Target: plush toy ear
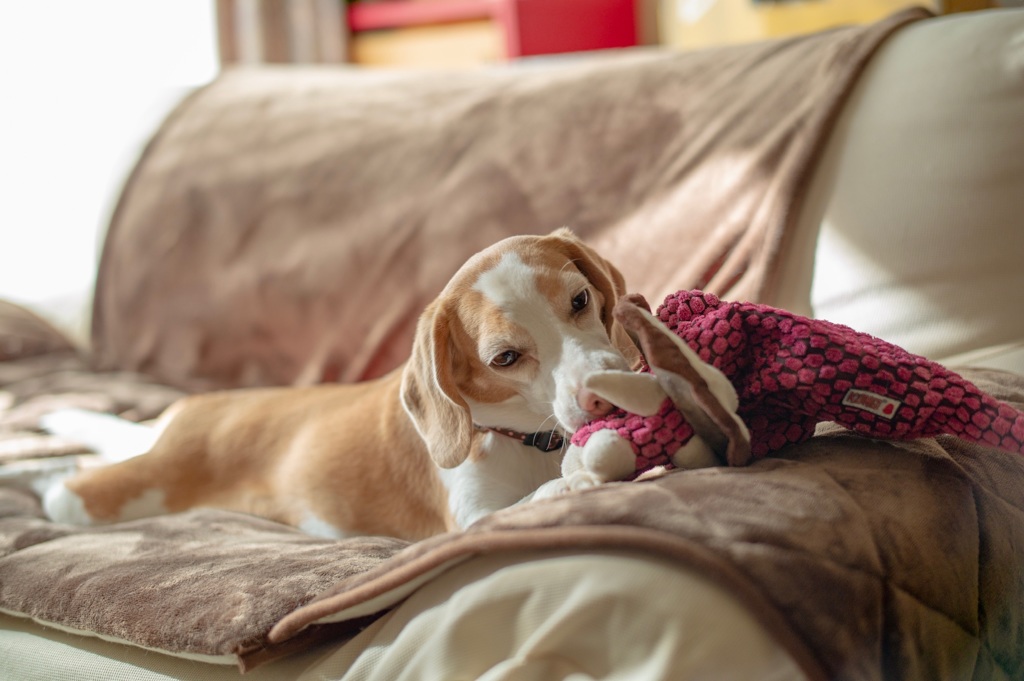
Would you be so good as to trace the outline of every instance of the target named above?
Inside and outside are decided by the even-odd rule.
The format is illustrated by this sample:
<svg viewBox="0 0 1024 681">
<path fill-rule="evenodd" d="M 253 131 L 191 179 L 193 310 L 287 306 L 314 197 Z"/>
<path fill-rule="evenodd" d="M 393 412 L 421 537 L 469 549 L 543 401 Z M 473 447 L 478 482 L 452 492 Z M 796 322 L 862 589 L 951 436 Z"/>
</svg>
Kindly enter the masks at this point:
<svg viewBox="0 0 1024 681">
<path fill-rule="evenodd" d="M 584 387 L 613 405 L 628 412 L 642 416 L 651 416 L 658 412 L 667 395 L 656 377 L 651 374 L 617 370 L 609 370 L 591 373 L 584 381 Z"/>
<path fill-rule="evenodd" d="M 697 435 L 707 443 L 718 457 L 733 466 L 746 465 L 751 459 L 749 430 L 737 414 L 738 397 L 732 384 L 723 373 L 701 360 L 693 350 L 647 310 L 637 304 L 634 300 L 624 299 L 614 308 L 617 319 L 638 344 L 650 367 L 662 387 L 687 419 Z"/>
<path fill-rule="evenodd" d="M 401 390 L 402 404 L 427 446 L 431 458 L 442 468 L 451 468 L 463 462 L 469 455 L 473 430 L 469 408 L 456 387 L 452 362 L 450 318 L 435 302 L 425 310 L 418 323 L 411 356 L 403 371 Z"/>
</svg>

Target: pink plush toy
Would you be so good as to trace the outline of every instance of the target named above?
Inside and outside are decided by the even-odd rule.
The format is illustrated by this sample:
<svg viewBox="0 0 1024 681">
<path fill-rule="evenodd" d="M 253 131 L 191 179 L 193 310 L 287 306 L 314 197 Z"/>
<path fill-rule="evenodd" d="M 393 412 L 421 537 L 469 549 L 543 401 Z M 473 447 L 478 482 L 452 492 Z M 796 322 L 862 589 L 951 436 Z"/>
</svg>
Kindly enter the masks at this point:
<svg viewBox="0 0 1024 681">
<path fill-rule="evenodd" d="M 879 339 L 827 321 L 809 319 L 763 305 L 725 302 L 697 290 L 669 295 L 654 318 L 642 297 L 631 296 L 620 302 L 614 313 L 642 350 L 650 373 L 606 372 L 588 380 L 588 388 L 622 408 L 577 430 L 562 464 L 565 488 L 574 489 L 612 480 L 630 479 L 656 466 L 689 468 L 720 464 L 743 465 L 812 436 L 818 422 L 833 421 L 866 436 L 887 439 L 911 439 L 946 434 L 1024 455 L 1024 413 L 986 394 L 955 372 Z"/>
</svg>

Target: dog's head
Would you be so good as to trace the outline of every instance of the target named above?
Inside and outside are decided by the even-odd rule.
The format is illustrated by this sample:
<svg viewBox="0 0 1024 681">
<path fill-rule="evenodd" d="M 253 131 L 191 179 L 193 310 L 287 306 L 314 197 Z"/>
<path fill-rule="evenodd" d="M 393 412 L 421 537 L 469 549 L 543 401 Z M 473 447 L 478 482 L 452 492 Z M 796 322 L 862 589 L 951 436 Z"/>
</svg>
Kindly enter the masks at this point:
<svg viewBox="0 0 1024 681">
<path fill-rule="evenodd" d="M 403 375 L 402 401 L 437 464 L 449 469 L 467 458 L 475 425 L 505 428 L 525 432 L 557 429 L 569 433 L 609 408 L 583 387 L 586 377 L 594 371 L 629 368 L 622 352 L 634 347 L 617 325 L 611 310 L 625 291 L 622 274 L 569 231 L 563 228 L 545 236 L 521 236 L 508 238 L 472 257 L 420 317 L 412 355 Z"/>
</svg>

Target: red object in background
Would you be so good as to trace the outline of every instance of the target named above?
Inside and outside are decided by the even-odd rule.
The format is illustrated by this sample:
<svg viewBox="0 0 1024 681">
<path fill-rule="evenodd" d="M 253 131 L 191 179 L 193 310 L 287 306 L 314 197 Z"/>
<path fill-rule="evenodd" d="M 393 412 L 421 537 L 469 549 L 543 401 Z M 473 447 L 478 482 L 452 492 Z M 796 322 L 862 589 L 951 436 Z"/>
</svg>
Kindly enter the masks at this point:
<svg viewBox="0 0 1024 681">
<path fill-rule="evenodd" d="M 633 46 L 638 43 L 635 0 L 397 0 L 389 2 L 359 3 L 349 6 L 349 28 L 354 32 L 485 19 L 492 19 L 501 26 L 505 37 L 507 58 Z"/>
<path fill-rule="evenodd" d="M 502 22 L 505 28 L 509 57 L 513 57 L 633 46 L 637 44 L 637 24 L 634 0 L 511 0 L 505 3 L 505 9 L 511 16 Z"/>
</svg>

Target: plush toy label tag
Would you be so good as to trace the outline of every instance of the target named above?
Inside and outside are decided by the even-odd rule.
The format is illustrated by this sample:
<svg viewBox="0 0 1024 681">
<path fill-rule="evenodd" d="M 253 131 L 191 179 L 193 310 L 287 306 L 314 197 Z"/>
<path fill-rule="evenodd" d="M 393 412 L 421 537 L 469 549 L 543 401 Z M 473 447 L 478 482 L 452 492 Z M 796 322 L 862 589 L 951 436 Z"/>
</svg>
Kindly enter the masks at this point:
<svg viewBox="0 0 1024 681">
<path fill-rule="evenodd" d="M 867 391 L 851 389 L 846 392 L 842 401 L 843 405 L 867 411 L 886 419 L 892 419 L 901 405 L 899 401 Z"/>
</svg>

